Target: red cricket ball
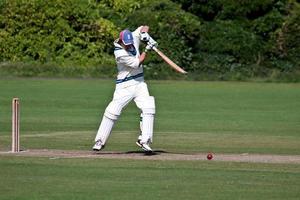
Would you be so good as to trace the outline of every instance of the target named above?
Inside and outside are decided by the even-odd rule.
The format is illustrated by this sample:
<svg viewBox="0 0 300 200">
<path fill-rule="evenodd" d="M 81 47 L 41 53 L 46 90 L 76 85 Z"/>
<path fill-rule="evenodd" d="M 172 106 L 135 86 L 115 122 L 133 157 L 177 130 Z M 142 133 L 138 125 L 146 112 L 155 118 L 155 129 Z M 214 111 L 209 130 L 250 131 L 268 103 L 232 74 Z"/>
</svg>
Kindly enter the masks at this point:
<svg viewBox="0 0 300 200">
<path fill-rule="evenodd" d="M 207 156 L 208 161 L 209 160 L 213 159 L 213 154 L 212 153 L 208 153 Z"/>
</svg>

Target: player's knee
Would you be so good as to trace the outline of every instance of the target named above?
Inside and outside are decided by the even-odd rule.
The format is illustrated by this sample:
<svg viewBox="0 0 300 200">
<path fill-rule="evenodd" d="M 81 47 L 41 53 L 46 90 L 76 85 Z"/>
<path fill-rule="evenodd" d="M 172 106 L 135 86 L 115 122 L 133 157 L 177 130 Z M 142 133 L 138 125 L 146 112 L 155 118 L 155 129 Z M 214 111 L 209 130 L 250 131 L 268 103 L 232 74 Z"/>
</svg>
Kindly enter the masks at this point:
<svg viewBox="0 0 300 200">
<path fill-rule="evenodd" d="M 120 115 L 116 115 L 112 113 L 105 111 L 104 116 L 108 118 L 113 120 L 117 120 L 119 116 Z"/>
<path fill-rule="evenodd" d="M 122 110 L 122 106 L 119 105 L 113 102 L 111 102 L 107 107 L 105 111 L 104 116 L 113 120 L 117 120 L 120 115 Z"/>
<path fill-rule="evenodd" d="M 155 112 L 155 100 L 153 96 L 150 96 L 146 98 L 141 109 L 142 109 L 143 114 L 153 114 L 154 116 Z"/>
</svg>

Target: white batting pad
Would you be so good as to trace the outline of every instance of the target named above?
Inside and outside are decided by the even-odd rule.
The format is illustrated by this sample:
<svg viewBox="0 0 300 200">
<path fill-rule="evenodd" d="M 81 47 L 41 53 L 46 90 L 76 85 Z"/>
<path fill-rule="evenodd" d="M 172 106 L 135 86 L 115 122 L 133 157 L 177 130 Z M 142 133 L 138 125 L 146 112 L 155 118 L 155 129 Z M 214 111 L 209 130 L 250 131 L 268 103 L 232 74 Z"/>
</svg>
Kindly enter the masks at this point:
<svg viewBox="0 0 300 200">
<path fill-rule="evenodd" d="M 153 96 L 143 96 L 141 97 L 137 97 L 135 100 L 137 106 L 142 110 L 143 114 L 155 114 L 155 100 Z"/>
<path fill-rule="evenodd" d="M 140 116 L 140 131 L 142 132 L 143 118 L 143 113 L 141 113 Z"/>
<path fill-rule="evenodd" d="M 97 134 L 95 138 L 95 142 L 99 140 L 101 140 L 102 144 L 102 145 L 106 145 L 105 144 L 110 134 L 115 122 L 116 121 L 111 119 L 104 116 L 103 117 L 101 123 L 98 130 Z"/>
<path fill-rule="evenodd" d="M 122 109 L 124 105 L 121 104 L 115 101 L 111 101 L 113 102 L 110 102 L 105 111 L 104 115 L 108 118 L 109 118 L 113 120 L 117 120 L 119 116 L 121 113 Z"/>
<path fill-rule="evenodd" d="M 141 143 L 152 143 L 153 141 L 153 131 L 154 119 L 154 115 L 152 114 L 143 114 L 142 132 L 142 134 Z"/>
</svg>

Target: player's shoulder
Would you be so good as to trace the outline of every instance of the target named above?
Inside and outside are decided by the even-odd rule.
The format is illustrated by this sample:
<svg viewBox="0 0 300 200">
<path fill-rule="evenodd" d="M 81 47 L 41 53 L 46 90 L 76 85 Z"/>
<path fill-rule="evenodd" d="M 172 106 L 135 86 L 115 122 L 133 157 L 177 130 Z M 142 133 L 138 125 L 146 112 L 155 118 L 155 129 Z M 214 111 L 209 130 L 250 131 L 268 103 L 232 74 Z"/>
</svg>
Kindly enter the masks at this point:
<svg viewBox="0 0 300 200">
<path fill-rule="evenodd" d="M 124 49 L 123 50 L 125 49 L 118 43 L 118 39 L 114 41 L 114 51 L 120 50 Z"/>
<path fill-rule="evenodd" d="M 128 52 L 119 44 L 118 45 L 117 39 L 114 43 L 114 54 L 116 58 L 123 56 L 128 56 Z"/>
</svg>

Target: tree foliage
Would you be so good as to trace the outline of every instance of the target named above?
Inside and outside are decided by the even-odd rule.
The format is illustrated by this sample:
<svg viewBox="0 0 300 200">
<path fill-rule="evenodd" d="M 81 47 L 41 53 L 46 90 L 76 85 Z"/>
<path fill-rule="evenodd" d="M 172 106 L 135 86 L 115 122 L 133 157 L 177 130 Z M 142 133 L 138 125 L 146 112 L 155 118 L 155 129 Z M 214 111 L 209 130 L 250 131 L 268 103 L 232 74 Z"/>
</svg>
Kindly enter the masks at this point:
<svg viewBox="0 0 300 200">
<path fill-rule="evenodd" d="M 53 75 L 57 74 L 81 76 L 105 76 L 114 74 L 114 61 L 112 43 L 122 29 L 128 28 L 132 30 L 141 25 L 146 24 L 150 26 L 150 33 L 158 42 L 160 47 L 170 58 L 190 72 L 189 78 L 200 79 L 206 78 L 219 79 L 240 79 L 267 76 L 276 78 L 289 73 L 299 76 L 300 26 L 300 10 L 299 1 L 293 0 L 174 0 L 55 0 L 48 1 L 38 0 L 0 0 L 0 71 L 6 69 L 10 72 L 17 70 L 19 75 L 25 74 L 30 76 L 47 74 Z M 165 65 L 160 58 L 153 53 L 148 56 L 145 69 L 148 77 L 155 78 L 166 78 L 177 75 Z M 43 70 L 51 71 L 51 73 L 44 73 Z"/>
<path fill-rule="evenodd" d="M 181 5 L 182 9 L 197 16 L 201 22 L 198 45 L 201 47 L 197 53 L 197 65 L 192 68 L 200 73 L 203 72 L 210 73 L 223 78 L 228 74 L 232 75 L 236 74 L 236 78 L 249 77 L 281 75 L 285 73 L 294 73 L 299 75 L 299 43 L 300 39 L 299 34 L 299 22 L 300 12 L 299 1 L 291 0 L 199 0 L 173 0 Z"/>
<path fill-rule="evenodd" d="M 102 61 L 102 59 L 111 59 L 106 55 L 117 32 L 117 27 L 110 21 L 101 17 L 96 9 L 92 9 L 90 5 L 80 0 L 55 0 L 51 1 L 35 0 L 28 1 L 26 0 L 12 0 L 5 3 L 1 10 L 1 26 L 0 33 L 1 61 L 11 61 L 15 62 L 34 61 L 38 61 L 42 63 L 55 62 L 62 64 L 66 62 L 84 66 Z"/>
</svg>

